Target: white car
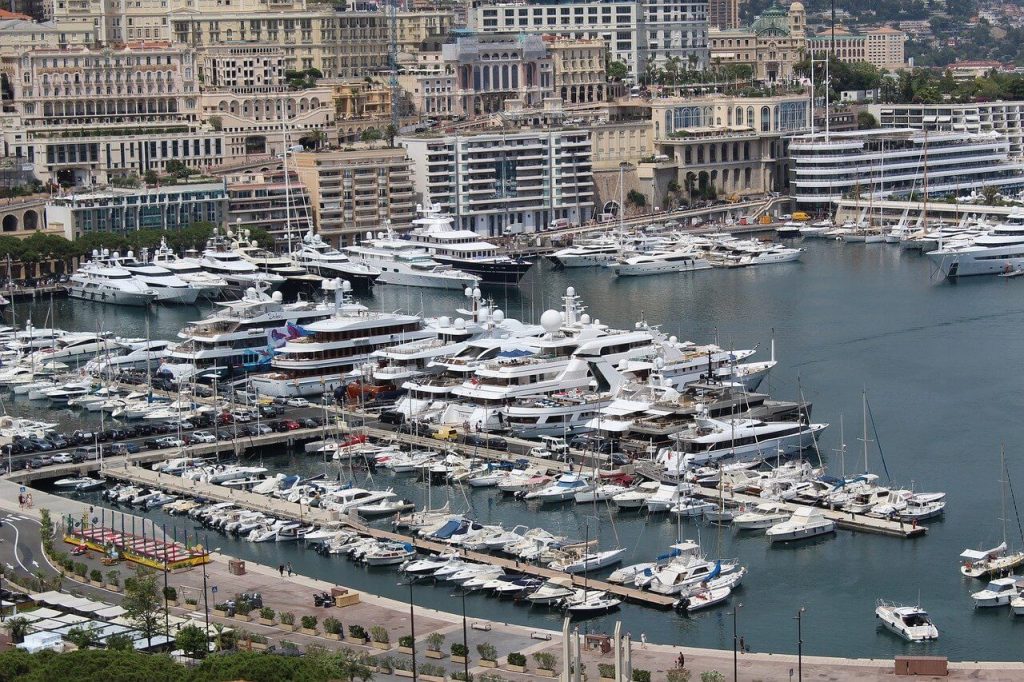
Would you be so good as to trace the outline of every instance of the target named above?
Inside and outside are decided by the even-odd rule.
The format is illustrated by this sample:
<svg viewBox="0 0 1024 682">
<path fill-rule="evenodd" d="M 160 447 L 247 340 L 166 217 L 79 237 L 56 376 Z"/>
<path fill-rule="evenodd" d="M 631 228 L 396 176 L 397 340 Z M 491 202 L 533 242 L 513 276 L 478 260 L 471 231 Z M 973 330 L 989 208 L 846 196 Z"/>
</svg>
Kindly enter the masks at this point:
<svg viewBox="0 0 1024 682">
<path fill-rule="evenodd" d="M 208 432 L 204 431 L 197 431 L 192 434 L 191 438 L 193 442 L 200 443 L 213 443 L 217 442 L 216 437 L 212 434 Z"/>
<path fill-rule="evenodd" d="M 248 410 L 236 410 L 231 413 L 235 421 L 241 423 L 246 423 L 252 421 L 254 417 L 252 415 Z"/>
<path fill-rule="evenodd" d="M 289 406 L 302 408 L 309 407 L 310 403 L 307 399 L 301 397 L 291 398 L 285 403 Z"/>
<path fill-rule="evenodd" d="M 171 448 L 176 447 L 180 448 L 185 446 L 185 442 L 183 440 L 172 437 L 165 437 L 160 439 L 159 438 L 160 447 L 167 448 Z"/>
<path fill-rule="evenodd" d="M 72 457 L 69 453 L 60 453 L 52 456 L 52 463 L 61 464 L 72 463 L 73 460 Z"/>
</svg>

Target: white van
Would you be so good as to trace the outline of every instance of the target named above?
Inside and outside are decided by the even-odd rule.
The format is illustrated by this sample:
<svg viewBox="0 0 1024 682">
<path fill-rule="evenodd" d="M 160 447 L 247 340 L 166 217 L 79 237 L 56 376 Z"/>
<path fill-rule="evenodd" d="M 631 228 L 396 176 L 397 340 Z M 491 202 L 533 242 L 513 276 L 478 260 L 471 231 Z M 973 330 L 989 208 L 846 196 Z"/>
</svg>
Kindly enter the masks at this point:
<svg viewBox="0 0 1024 682">
<path fill-rule="evenodd" d="M 568 219 L 564 218 L 560 218 L 558 219 L 552 220 L 548 227 L 548 229 L 552 230 L 565 229 L 571 226 L 572 224 Z"/>
</svg>

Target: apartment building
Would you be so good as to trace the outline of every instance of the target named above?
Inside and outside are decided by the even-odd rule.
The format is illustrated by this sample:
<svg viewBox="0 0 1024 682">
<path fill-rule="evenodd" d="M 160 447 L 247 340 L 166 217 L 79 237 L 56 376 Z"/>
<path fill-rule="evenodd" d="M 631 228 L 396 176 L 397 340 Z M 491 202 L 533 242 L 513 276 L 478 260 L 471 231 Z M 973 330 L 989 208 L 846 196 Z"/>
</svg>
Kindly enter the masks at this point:
<svg viewBox="0 0 1024 682">
<path fill-rule="evenodd" d="M 404 148 L 365 148 L 298 153 L 293 156 L 295 172 L 311 197 L 314 218 L 319 235 L 337 246 L 346 246 L 358 242 L 368 232 L 378 232 L 387 221 L 396 230 L 411 229 L 415 210 L 409 159 Z"/>
<path fill-rule="evenodd" d="M 996 102 L 925 104 L 875 104 L 868 107 L 869 112 L 886 128 L 910 128 L 933 131 L 962 131 L 974 133 L 996 132 L 1005 137 L 1009 144 L 1009 155 L 1018 158 L 1024 156 L 1024 101 L 1002 101 Z"/>
<path fill-rule="evenodd" d="M 832 29 L 823 30 L 807 39 L 807 49 L 817 54 L 831 52 L 834 45 L 836 58 L 846 63 L 867 62 L 881 69 L 900 69 L 905 67 L 905 54 L 904 47 L 907 37 L 903 31 L 885 27 L 870 29 L 858 32 L 837 25 L 834 34 L 834 43 Z"/>
<path fill-rule="evenodd" d="M 421 197 L 441 204 L 444 210 L 456 216 L 460 228 L 475 231 L 484 236 L 498 236 L 509 231 L 538 232 L 556 219 L 564 218 L 579 225 L 593 216 L 594 196 L 591 163 L 591 142 L 589 130 L 560 129 L 535 131 L 484 132 L 478 134 L 402 136 L 396 141 L 407 149 L 411 163 L 415 189 Z"/>
<path fill-rule="evenodd" d="M 675 56 L 694 68 L 704 68 L 708 63 L 708 0 L 678 3 L 665 0 L 558 0 L 554 2 L 507 2 L 503 0 L 476 0 L 469 13 L 469 26 L 481 32 L 512 33 L 546 33 L 575 38 L 603 40 L 607 45 L 610 59 L 623 62 L 634 79 L 643 73 L 651 63 L 656 68 Z"/>
<path fill-rule="evenodd" d="M 544 40 L 552 61 L 554 76 L 554 94 L 569 104 L 602 102 L 608 98 L 606 64 L 608 51 L 604 41 L 593 39 L 573 39 L 547 35 Z"/>
<path fill-rule="evenodd" d="M 400 52 L 413 53 L 419 51 L 421 44 L 425 41 L 443 39 L 456 26 L 454 11 L 431 8 L 417 11 L 410 11 L 398 10 L 396 18 L 396 42 Z"/>
<path fill-rule="evenodd" d="M 55 197 L 48 202 L 45 210 L 48 230 L 61 231 L 69 241 L 89 232 L 130 232 L 142 229 L 157 229 L 172 230 L 185 228 L 196 222 L 206 221 L 220 226 L 225 223 L 227 202 L 223 182 L 186 184 L 144 189 L 112 189 L 96 192 L 76 193 Z"/>
<path fill-rule="evenodd" d="M 739 24 L 738 0 L 709 0 L 708 7 L 708 18 L 709 28 L 716 28 L 722 30 L 737 28 Z"/>
<path fill-rule="evenodd" d="M 776 5 L 768 9 L 753 21 L 750 26 L 725 29 L 710 28 L 709 33 L 709 49 L 712 63 L 720 65 L 745 64 L 752 68 L 754 79 L 763 82 L 787 81 L 793 79 L 793 66 L 802 59 L 806 41 L 806 16 L 803 4 L 795 1 L 787 11 Z"/>
<path fill-rule="evenodd" d="M 442 59 L 455 75 L 455 113 L 470 118 L 502 111 L 506 99 L 519 99 L 528 107 L 537 106 L 553 93 L 554 81 L 553 66 L 544 40 L 538 35 L 511 36 L 481 33 L 464 33 L 456 36 L 453 42 L 442 44 Z"/>
<path fill-rule="evenodd" d="M 313 212 L 308 191 L 294 172 L 289 172 L 289 182 L 285 182 L 284 173 L 242 173 L 225 178 L 227 201 L 227 223 L 237 232 L 256 227 L 263 228 L 286 250 L 289 235 L 294 241 L 300 239 L 313 225 Z"/>
</svg>

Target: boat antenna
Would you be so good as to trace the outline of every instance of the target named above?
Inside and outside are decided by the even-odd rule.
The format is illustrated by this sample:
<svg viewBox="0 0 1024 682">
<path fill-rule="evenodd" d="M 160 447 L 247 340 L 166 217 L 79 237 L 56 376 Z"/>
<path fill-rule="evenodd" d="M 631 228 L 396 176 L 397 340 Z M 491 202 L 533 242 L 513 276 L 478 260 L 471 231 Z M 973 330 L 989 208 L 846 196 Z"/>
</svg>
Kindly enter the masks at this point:
<svg viewBox="0 0 1024 682">
<path fill-rule="evenodd" d="M 1007 487 L 1009 491 L 1018 527 L 1018 529 L 1023 546 L 1024 544 L 1024 527 L 1021 522 L 1020 516 L 1014 494 L 1011 478 L 1008 472 L 1008 466 L 1003 456 L 1003 464 Z M 1005 530 L 1004 532 L 1004 539 L 1005 537 Z"/>
</svg>

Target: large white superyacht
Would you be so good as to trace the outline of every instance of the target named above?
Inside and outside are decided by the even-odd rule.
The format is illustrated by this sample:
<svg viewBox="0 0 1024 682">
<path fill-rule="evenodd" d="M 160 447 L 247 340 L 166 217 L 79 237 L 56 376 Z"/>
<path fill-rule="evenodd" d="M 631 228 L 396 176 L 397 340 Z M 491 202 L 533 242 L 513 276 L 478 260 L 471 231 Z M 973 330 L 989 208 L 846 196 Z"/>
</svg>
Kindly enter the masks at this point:
<svg viewBox="0 0 1024 682">
<path fill-rule="evenodd" d="M 215 274 L 205 271 L 201 262 L 197 257 L 189 256 L 180 259 L 167 244 L 165 239 L 161 239 L 160 247 L 153 251 L 151 264 L 164 268 L 172 273 L 192 287 L 198 289 L 200 298 L 215 300 L 221 297 L 228 286 L 227 281 Z M 199 255 L 194 250 L 190 254 Z"/>
<path fill-rule="evenodd" d="M 153 302 L 157 296 L 155 291 L 136 279 L 132 273 L 111 262 L 111 254 L 105 250 L 102 255 L 97 251 L 93 251 L 93 260 L 84 264 L 70 277 L 69 296 L 85 300 L 131 306 L 145 306 Z"/>
<path fill-rule="evenodd" d="M 177 335 L 184 341 L 173 349 L 160 371 L 178 377 L 187 377 L 194 373 L 215 372 L 219 375 L 232 376 L 269 368 L 274 348 L 293 336 L 299 335 L 303 326 L 327 317 L 333 313 L 333 306 L 320 305 L 307 301 L 284 303 L 280 292 L 269 293 L 265 284 L 261 290 L 250 287 L 240 300 L 218 303 L 218 309 L 205 319 L 188 324 Z"/>
<path fill-rule="evenodd" d="M 292 338 L 276 350 L 271 363 L 271 371 L 255 375 L 251 379 L 252 386 L 260 393 L 271 396 L 290 397 L 317 395 L 328 393 L 361 377 L 363 366 L 369 363 L 373 352 L 395 344 L 430 338 L 435 332 L 424 328 L 421 316 L 369 311 L 365 306 L 353 302 L 348 295 L 352 287 L 347 282 L 333 280 L 324 283 L 325 288 L 335 292 L 335 301 L 329 316 L 304 326 L 300 335 Z"/>
<path fill-rule="evenodd" d="M 286 281 L 285 277 L 278 274 L 260 271 L 258 267 L 244 258 L 238 251 L 231 247 L 228 241 L 215 230 L 207 244 L 199 261 L 200 265 L 206 272 L 216 275 L 227 282 L 227 293 L 241 295 L 252 287 L 275 290 L 281 287 Z"/>
<path fill-rule="evenodd" d="M 977 236 L 962 238 L 939 244 L 937 249 L 926 255 L 946 278 L 992 274 L 1011 273 L 1024 266 L 1024 212 L 1013 211 L 1004 222 Z"/>
<path fill-rule="evenodd" d="M 292 260 L 311 273 L 326 278 L 333 278 L 337 277 L 350 282 L 355 289 L 367 289 L 377 280 L 381 273 L 379 268 L 362 263 L 354 262 L 346 255 L 324 240 L 310 228 L 305 234 L 297 249 L 291 253 Z"/>
<path fill-rule="evenodd" d="M 476 287 L 479 282 L 479 278 L 433 260 L 428 250 L 421 245 L 397 237 L 388 226 L 387 231 L 374 236 L 368 233 L 366 239 L 358 245 L 347 247 L 343 250 L 355 262 L 381 269 L 379 283 L 433 288 L 463 290 L 467 287 Z"/>
<path fill-rule="evenodd" d="M 126 269 L 141 283 L 155 292 L 158 303 L 191 305 L 195 303 L 201 292 L 200 288 L 195 288 L 168 269 L 159 265 L 148 262 L 148 254 L 144 248 L 139 261 L 135 257 L 134 252 L 129 251 L 122 256 L 113 258 L 112 263 Z"/>
</svg>

